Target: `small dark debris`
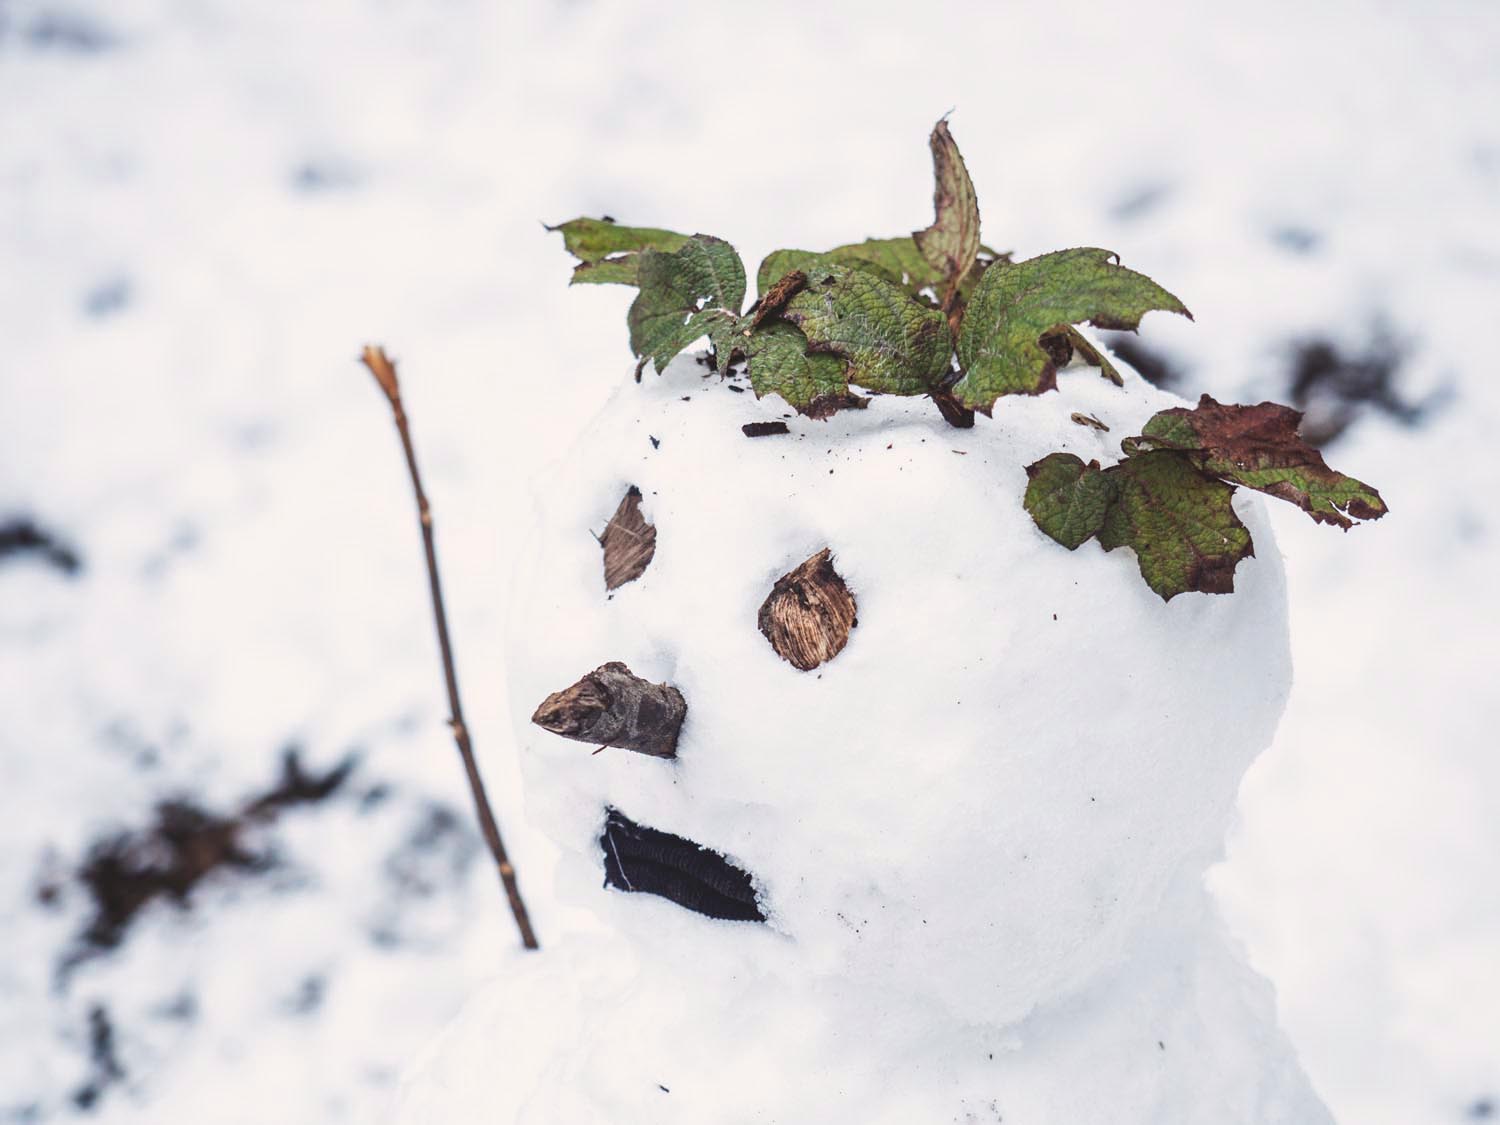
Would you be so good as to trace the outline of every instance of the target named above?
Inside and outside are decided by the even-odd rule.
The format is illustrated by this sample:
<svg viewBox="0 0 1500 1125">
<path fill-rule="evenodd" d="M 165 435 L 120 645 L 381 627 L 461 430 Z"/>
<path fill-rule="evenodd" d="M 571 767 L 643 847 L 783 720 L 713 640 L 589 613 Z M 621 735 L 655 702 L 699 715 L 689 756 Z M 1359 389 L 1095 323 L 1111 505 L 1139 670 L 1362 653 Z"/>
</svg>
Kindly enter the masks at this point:
<svg viewBox="0 0 1500 1125">
<path fill-rule="evenodd" d="M 744 424 L 741 428 L 745 436 L 752 438 L 785 434 L 790 432 L 786 423 L 781 421 L 774 421 L 770 422 L 757 422 Z"/>
<path fill-rule="evenodd" d="M 1076 424 L 1091 427 L 1102 432 L 1109 432 L 1110 427 L 1094 416 L 1074 411 L 1070 416 L 1070 420 Z"/>
<path fill-rule="evenodd" d="M 114 1028 L 107 1011 L 102 1005 L 94 1004 L 88 1012 L 88 1058 L 91 1065 L 91 1075 L 70 1097 L 77 1109 L 91 1111 L 109 1087 L 125 1080 L 126 1072 L 118 1057 Z"/>
<path fill-rule="evenodd" d="M 660 440 L 652 435 L 647 435 L 654 450 L 660 448 Z"/>
<path fill-rule="evenodd" d="M 89 290 L 84 297 L 83 310 L 87 316 L 96 319 L 102 319 L 121 311 L 129 304 L 132 297 L 132 288 L 128 278 L 116 277 L 101 282 Z"/>
<path fill-rule="evenodd" d="M 43 562 L 69 577 L 77 575 L 82 568 L 82 561 L 76 550 L 61 541 L 51 533 L 40 527 L 28 517 L 17 517 L 0 523 L 0 563 L 14 557 L 36 556 Z"/>
<path fill-rule="evenodd" d="M 729 390 L 736 393 L 745 393 L 745 389 L 744 387 L 734 383 L 725 384 Z"/>
<path fill-rule="evenodd" d="M 665 1093 L 671 1093 L 670 1089 L 664 1085 L 658 1083 L 658 1089 Z"/>
<path fill-rule="evenodd" d="M 1165 1050 L 1165 1046 L 1163 1041 L 1158 1040 L 1157 1045 L 1160 1050 Z M 1093 798 L 1090 799 L 1093 800 Z"/>
<path fill-rule="evenodd" d="M 1496 1113 L 1496 1103 L 1492 1098 L 1482 1097 L 1474 1101 L 1467 1110 L 1467 1116 L 1472 1120 L 1487 1120 L 1493 1118 Z"/>
</svg>

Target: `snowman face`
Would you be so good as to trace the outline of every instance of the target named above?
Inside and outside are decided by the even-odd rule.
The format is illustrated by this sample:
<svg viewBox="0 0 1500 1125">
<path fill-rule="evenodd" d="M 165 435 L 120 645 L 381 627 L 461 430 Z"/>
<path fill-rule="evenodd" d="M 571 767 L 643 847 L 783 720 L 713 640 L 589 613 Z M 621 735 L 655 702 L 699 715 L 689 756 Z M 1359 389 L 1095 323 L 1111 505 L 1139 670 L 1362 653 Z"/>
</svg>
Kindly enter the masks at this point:
<svg viewBox="0 0 1500 1125">
<path fill-rule="evenodd" d="M 673 758 L 629 751 L 620 739 L 601 753 L 530 724 L 520 727 L 529 812 L 564 848 L 563 890 L 598 911 L 651 955 L 672 956 L 704 935 L 759 955 L 769 929 L 779 958 L 828 986 L 906 994 L 975 1021 L 1006 1022 L 1087 980 L 1147 924 L 1171 880 L 1202 868 L 1217 852 L 1243 769 L 1269 741 L 1289 682 L 1283 590 L 1276 552 L 1253 499 L 1242 507 L 1262 555 L 1241 565 L 1234 597 L 1188 596 L 1164 604 L 1140 583 L 1127 553 L 1067 552 L 1038 533 L 1020 505 L 1026 464 L 1057 448 L 1109 459 L 1109 438 L 1066 421 L 1073 410 L 1096 415 L 1124 434 L 1175 401 L 1132 377 L 1123 392 L 1096 379 L 1067 379 L 1056 396 L 1011 404 L 968 432 L 952 430 L 919 401 L 885 399 L 775 438 L 744 437 L 747 397 L 681 360 L 659 379 L 623 389 L 549 485 L 513 617 L 510 686 L 517 715 L 611 661 L 650 685 L 671 685 L 686 706 Z M 781 579 L 824 550 L 858 607 L 845 647 L 805 670 L 779 654 L 763 630 L 765 604 Z M 631 485 L 656 536 L 654 555 L 637 577 L 607 592 L 597 534 Z"/>
</svg>

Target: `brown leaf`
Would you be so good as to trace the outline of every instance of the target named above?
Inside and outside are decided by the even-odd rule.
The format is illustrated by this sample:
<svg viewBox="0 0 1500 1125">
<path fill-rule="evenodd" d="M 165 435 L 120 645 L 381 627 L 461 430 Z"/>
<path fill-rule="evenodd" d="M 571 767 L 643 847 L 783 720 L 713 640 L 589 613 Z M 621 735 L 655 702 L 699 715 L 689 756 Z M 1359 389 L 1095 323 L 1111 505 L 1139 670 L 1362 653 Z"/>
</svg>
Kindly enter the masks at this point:
<svg viewBox="0 0 1500 1125">
<path fill-rule="evenodd" d="M 840 576 L 833 568 L 829 549 L 825 548 L 778 580 L 759 611 L 758 626 L 779 656 L 803 671 L 812 670 L 837 655 L 846 645 L 850 631 L 857 623 L 855 599 Z"/>
<path fill-rule="evenodd" d="M 912 234 L 920 253 L 943 279 L 940 295 L 945 309 L 951 308 L 957 297 L 959 287 L 974 264 L 980 248 L 980 220 L 975 189 L 945 119 L 936 124 L 930 138 L 935 180 L 934 200 L 935 218 L 930 227 Z"/>
<path fill-rule="evenodd" d="M 642 493 L 631 485 L 599 539 L 602 550 L 606 590 L 612 590 L 639 577 L 646 569 L 654 557 L 656 542 L 656 528 L 646 521 L 641 512 Z"/>
<path fill-rule="evenodd" d="M 1144 428 L 1140 437 L 1126 441 L 1126 450 L 1171 449 L 1188 454 L 1203 472 L 1296 504 L 1314 520 L 1348 529 L 1357 520 L 1379 519 L 1389 509 L 1374 488 L 1329 468 L 1318 450 L 1307 444 L 1297 432 L 1302 415 L 1294 409 L 1268 401 L 1255 405 L 1222 404 L 1205 394 L 1196 408 L 1174 408 L 1157 413 Z"/>
<path fill-rule="evenodd" d="M 779 279 L 756 304 L 752 320 L 752 328 L 758 327 L 768 318 L 779 313 L 790 299 L 807 284 L 808 278 L 807 274 L 800 270 L 792 270 Z"/>
</svg>

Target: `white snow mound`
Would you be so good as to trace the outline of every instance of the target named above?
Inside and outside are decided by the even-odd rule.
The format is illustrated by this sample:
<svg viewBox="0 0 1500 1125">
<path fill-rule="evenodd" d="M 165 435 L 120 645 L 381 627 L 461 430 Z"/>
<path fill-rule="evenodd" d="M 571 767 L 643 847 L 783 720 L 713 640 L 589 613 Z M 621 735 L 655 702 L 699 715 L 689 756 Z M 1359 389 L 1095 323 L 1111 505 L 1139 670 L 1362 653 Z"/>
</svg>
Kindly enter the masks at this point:
<svg viewBox="0 0 1500 1125">
<path fill-rule="evenodd" d="M 1241 491 L 1235 506 L 1256 541 L 1230 596 L 1184 594 L 1165 604 L 1141 580 L 1133 553 L 1087 544 L 1071 553 L 1042 534 L 1022 507 L 1026 465 L 1058 449 L 1109 464 L 1153 412 L 1180 403 L 1127 371 L 1123 389 L 1082 368 L 1062 374 L 1058 393 L 1004 399 L 970 431 L 949 427 L 927 399 L 875 398 L 867 409 L 809 421 L 686 358 L 617 392 L 576 449 L 539 482 L 538 524 L 522 554 L 508 662 L 531 818 L 563 847 L 558 894 L 603 919 L 603 933 L 553 940 L 476 1001 L 414 1075 L 403 1096 L 407 1122 L 989 1122 L 1314 1123 L 1328 1120 L 1276 1028 L 1270 991 L 1226 944 L 1200 881 L 1218 855 L 1244 770 L 1271 739 L 1291 682 L 1281 561 L 1258 499 Z M 601 834 L 606 808 L 721 853 L 752 876 L 767 923 L 715 921 L 654 896 L 604 888 Z M 675 761 L 568 741 L 525 722 L 542 699 L 610 660 L 682 691 L 688 710 Z M 782 661 L 757 628 L 757 612 L 776 579 L 825 547 L 857 601 L 858 621 L 843 652 L 810 673 Z M 629 486 L 640 489 L 658 547 L 644 575 L 607 595 L 596 539 Z M 742 423 L 783 418 L 790 434 L 748 439 Z M 1070 421 L 1073 411 L 1101 419 L 1108 433 Z"/>
</svg>

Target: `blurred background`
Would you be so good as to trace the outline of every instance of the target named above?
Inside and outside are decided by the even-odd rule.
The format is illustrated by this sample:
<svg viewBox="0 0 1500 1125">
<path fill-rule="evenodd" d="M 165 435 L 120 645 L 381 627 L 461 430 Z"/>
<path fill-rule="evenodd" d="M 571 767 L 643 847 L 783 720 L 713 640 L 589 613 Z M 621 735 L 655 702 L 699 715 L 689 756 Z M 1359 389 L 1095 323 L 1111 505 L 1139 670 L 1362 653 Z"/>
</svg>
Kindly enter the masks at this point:
<svg viewBox="0 0 1500 1125">
<path fill-rule="evenodd" d="M 587 214 L 728 237 L 752 264 L 775 246 L 820 247 L 923 227 L 932 217 L 927 130 L 947 110 L 979 191 L 987 243 L 1022 257 L 1074 244 L 1106 246 L 1186 299 L 1197 322 L 1150 317 L 1120 353 L 1150 378 L 1188 397 L 1295 402 L 1335 467 L 1379 486 L 1393 514 L 1343 536 L 1280 504 L 1273 515 L 1290 576 L 1297 685 L 1278 738 L 1245 782 L 1241 818 L 1212 884 L 1251 960 L 1277 984 L 1281 1016 L 1315 1084 L 1342 1122 L 1437 1123 L 1500 1118 L 1500 758 L 1497 752 L 1497 383 L 1491 344 L 1500 290 L 1500 14 L 1494 3 L 1263 3 L 1243 11 L 1156 0 L 1123 4 L 607 4 L 585 0 L 0 0 L 0 1122 L 380 1121 L 402 1070 L 476 988 L 520 954 L 449 740 L 411 498 L 387 408 L 354 356 L 374 340 L 398 357 L 428 479 L 471 726 L 543 940 L 565 922 L 550 901 L 550 852 L 525 826 L 509 740 L 501 647 L 508 569 L 532 483 L 630 369 L 621 287 L 567 287 L 571 262 L 541 224 Z"/>
</svg>

